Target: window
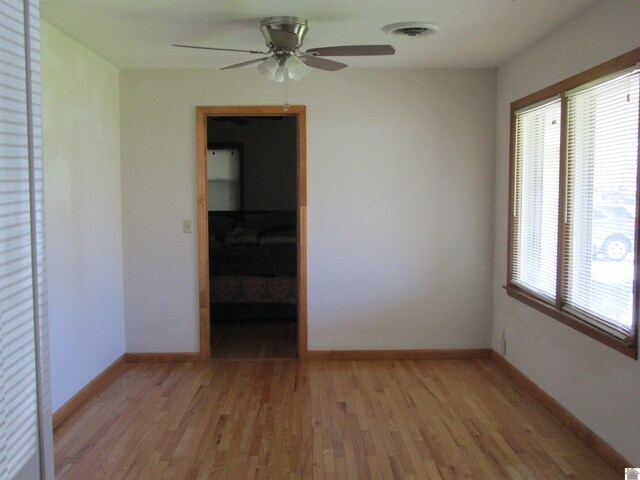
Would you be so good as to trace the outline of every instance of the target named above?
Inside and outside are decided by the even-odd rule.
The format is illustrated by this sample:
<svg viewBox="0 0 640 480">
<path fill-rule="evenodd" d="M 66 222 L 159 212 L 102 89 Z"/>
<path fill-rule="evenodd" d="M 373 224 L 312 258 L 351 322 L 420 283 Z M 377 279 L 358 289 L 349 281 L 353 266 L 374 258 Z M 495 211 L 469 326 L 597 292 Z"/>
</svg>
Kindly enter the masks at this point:
<svg viewBox="0 0 640 480">
<path fill-rule="evenodd" d="M 602 65 L 512 103 L 509 262 L 507 288 L 508 294 L 538 309 L 633 358 L 637 358 L 638 311 L 637 260 L 638 229 L 637 214 L 640 48 Z"/>
<path fill-rule="evenodd" d="M 560 127 L 561 104 L 558 98 L 538 106 L 518 112 L 516 116 L 516 163 L 515 202 L 514 257 L 513 282 L 546 299 L 554 300 L 556 288 L 557 238 L 558 214 Z"/>
</svg>

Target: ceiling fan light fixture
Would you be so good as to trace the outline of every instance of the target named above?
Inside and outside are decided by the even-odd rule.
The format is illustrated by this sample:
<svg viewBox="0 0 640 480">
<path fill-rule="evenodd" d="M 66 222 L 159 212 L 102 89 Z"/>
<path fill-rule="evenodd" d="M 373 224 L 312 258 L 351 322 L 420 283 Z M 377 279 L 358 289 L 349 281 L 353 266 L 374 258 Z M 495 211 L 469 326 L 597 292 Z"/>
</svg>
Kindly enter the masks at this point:
<svg viewBox="0 0 640 480">
<path fill-rule="evenodd" d="M 284 82 L 285 76 L 285 72 L 286 68 L 285 65 L 279 65 L 276 70 L 273 79 L 276 83 L 280 83 Z"/>
<path fill-rule="evenodd" d="M 305 65 L 296 55 L 289 55 L 287 58 L 275 56 L 273 56 L 261 62 L 257 67 L 260 74 L 267 79 L 280 83 L 284 81 L 285 71 L 288 78 L 298 81 L 306 77 L 310 72 L 310 68 Z"/>
<path fill-rule="evenodd" d="M 297 56 L 293 55 L 286 60 L 288 77 L 295 81 L 298 81 L 306 77 L 310 72 L 310 68 L 305 65 Z"/>
<path fill-rule="evenodd" d="M 273 80 L 276 78 L 277 71 L 280 66 L 279 60 L 274 56 L 272 56 L 258 65 L 258 70 L 261 75 L 268 79 Z"/>
</svg>

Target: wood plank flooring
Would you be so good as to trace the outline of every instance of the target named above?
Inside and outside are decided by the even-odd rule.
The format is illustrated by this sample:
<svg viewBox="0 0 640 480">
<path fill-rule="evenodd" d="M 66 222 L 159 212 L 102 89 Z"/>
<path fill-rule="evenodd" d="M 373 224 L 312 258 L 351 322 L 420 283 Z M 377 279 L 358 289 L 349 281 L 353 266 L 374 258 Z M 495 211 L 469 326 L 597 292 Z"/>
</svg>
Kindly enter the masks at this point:
<svg viewBox="0 0 640 480">
<path fill-rule="evenodd" d="M 295 358 L 297 346 L 296 319 L 263 319 L 217 320 L 212 321 L 211 330 L 211 354 L 213 358 L 238 359 L 281 358 Z"/>
<path fill-rule="evenodd" d="M 610 479 L 622 478 L 554 418 L 551 414 L 499 370 L 490 359 L 473 360 L 300 362 L 294 360 L 216 361 L 205 363 L 127 365 L 123 375 L 54 432 L 55 460 L 58 480 L 73 479 L 226 479 L 306 479 Z"/>
</svg>

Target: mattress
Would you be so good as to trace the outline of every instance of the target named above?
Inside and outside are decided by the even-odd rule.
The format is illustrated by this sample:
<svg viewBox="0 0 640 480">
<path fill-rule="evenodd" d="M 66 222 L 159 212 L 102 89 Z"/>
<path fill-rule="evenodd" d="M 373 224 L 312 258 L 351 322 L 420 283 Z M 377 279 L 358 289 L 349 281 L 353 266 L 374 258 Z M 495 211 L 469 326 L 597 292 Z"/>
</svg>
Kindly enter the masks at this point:
<svg viewBox="0 0 640 480">
<path fill-rule="evenodd" d="M 212 303 L 274 303 L 297 304 L 297 287 L 295 278 L 288 276 L 267 276 L 245 275 L 213 275 L 210 282 L 211 298 Z"/>
</svg>

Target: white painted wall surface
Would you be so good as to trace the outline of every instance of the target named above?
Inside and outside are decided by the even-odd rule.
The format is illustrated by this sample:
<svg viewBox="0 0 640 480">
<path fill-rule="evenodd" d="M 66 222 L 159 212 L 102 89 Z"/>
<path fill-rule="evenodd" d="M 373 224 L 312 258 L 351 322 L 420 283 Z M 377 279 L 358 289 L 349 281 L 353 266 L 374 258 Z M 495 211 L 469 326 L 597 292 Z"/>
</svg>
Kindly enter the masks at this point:
<svg viewBox="0 0 640 480">
<path fill-rule="evenodd" d="M 335 73 L 315 71 L 300 83 L 290 82 L 289 102 L 308 106 L 308 336 L 310 349 L 470 348 L 490 346 L 492 246 L 495 130 L 495 70 L 396 71 L 351 69 Z M 264 80 L 252 67 L 224 72 L 208 70 L 123 70 L 121 77 L 122 194 L 123 211 L 126 348 L 129 352 L 196 351 L 198 347 L 196 234 L 182 234 L 182 218 L 196 218 L 195 106 L 212 105 L 265 105 L 282 103 L 282 85 Z"/>
<path fill-rule="evenodd" d="M 517 55 L 500 68 L 498 75 L 496 190 L 493 348 L 500 352 L 500 337 L 504 330 L 507 340 L 507 359 L 625 457 L 634 465 L 640 464 L 640 363 L 613 350 L 507 296 L 502 286 L 506 281 L 508 191 L 509 109 L 511 102 L 640 46 L 640 3 L 636 0 L 607 0 L 599 3 L 543 40 Z"/>
<path fill-rule="evenodd" d="M 124 327 L 119 124 L 119 74 L 118 69 L 43 21 L 42 32 L 45 204 L 51 363 L 52 406 L 55 411 L 124 352 Z"/>
</svg>

